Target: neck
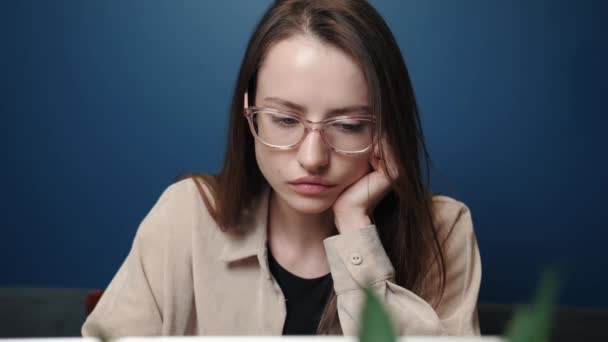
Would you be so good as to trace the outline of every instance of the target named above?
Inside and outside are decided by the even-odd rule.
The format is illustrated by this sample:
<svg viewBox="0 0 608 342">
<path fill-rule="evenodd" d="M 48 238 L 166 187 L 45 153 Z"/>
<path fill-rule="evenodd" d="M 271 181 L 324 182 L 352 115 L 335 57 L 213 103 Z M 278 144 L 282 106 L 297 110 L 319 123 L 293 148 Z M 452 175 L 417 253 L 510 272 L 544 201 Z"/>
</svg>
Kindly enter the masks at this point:
<svg viewBox="0 0 608 342">
<path fill-rule="evenodd" d="M 292 208 L 286 203 L 278 198 L 273 191 L 270 196 L 269 227 L 269 234 L 270 240 L 280 241 L 285 244 L 289 245 L 291 250 L 300 251 L 323 250 L 323 240 L 328 237 L 335 234 L 335 229 L 331 210 L 317 214 L 306 214 L 298 212 Z"/>
<path fill-rule="evenodd" d="M 269 204 L 268 231 L 268 245 L 273 255 L 282 267 L 286 269 L 291 273 L 304 278 L 315 278 L 327 274 L 329 270 L 326 253 L 323 244 L 323 240 L 336 233 L 333 221 L 333 214 L 331 210 L 318 214 L 303 214 L 298 212 L 277 197 L 275 193 L 271 191 Z"/>
</svg>

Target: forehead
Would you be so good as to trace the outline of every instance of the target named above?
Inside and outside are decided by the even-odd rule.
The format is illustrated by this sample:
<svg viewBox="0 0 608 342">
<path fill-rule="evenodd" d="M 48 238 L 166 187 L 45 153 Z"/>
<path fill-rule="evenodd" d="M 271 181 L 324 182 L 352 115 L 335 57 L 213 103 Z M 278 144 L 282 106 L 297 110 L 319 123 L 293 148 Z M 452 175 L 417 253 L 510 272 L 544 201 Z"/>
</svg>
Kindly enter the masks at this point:
<svg viewBox="0 0 608 342">
<path fill-rule="evenodd" d="M 322 114 L 332 109 L 344 107 L 368 104 L 367 84 L 363 72 L 354 59 L 337 48 L 321 42 L 314 38 L 306 36 L 295 36 L 279 42 L 270 48 L 260 68 L 258 75 L 256 94 L 256 105 L 264 105 L 264 97 L 277 97 L 301 105 L 308 112 L 316 114 Z"/>
</svg>

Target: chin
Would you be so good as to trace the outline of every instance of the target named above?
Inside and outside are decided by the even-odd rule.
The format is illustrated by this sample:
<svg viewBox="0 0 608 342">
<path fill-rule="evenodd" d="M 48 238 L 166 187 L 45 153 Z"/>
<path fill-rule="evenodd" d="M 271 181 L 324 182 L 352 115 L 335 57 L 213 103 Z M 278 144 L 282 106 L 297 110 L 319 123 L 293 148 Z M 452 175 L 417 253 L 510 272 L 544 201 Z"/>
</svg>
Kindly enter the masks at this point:
<svg viewBox="0 0 608 342">
<path fill-rule="evenodd" d="M 329 197 L 325 197 L 305 196 L 293 193 L 286 196 L 281 195 L 282 198 L 286 203 L 288 205 L 298 212 L 305 214 L 311 214 L 311 215 L 324 213 L 328 210 L 330 210 L 335 200 L 333 196 Z"/>
</svg>

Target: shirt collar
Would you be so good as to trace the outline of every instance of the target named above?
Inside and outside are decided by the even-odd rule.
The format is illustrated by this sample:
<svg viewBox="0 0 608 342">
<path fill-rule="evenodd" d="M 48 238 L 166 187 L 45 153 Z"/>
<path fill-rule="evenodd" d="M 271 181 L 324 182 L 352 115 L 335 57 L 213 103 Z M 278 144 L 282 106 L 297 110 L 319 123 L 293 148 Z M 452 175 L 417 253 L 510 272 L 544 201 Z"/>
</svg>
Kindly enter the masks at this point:
<svg viewBox="0 0 608 342">
<path fill-rule="evenodd" d="M 220 260 L 227 262 L 233 262 L 254 256 L 258 256 L 261 265 L 265 268 L 266 253 L 267 231 L 267 223 L 270 192 L 270 186 L 264 188 L 256 204 L 250 209 L 245 211 L 242 217 L 238 232 L 224 234 L 227 238 L 226 243 L 220 255 Z"/>
</svg>

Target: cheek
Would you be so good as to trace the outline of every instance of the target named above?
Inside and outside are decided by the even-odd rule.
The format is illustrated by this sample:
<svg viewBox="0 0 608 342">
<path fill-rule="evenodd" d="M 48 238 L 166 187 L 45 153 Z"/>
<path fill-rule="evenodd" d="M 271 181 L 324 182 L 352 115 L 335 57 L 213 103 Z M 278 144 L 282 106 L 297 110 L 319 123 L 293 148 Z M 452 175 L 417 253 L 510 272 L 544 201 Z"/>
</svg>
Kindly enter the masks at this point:
<svg viewBox="0 0 608 342">
<path fill-rule="evenodd" d="M 259 144 L 256 144 L 255 151 L 257 164 L 264 177 L 270 182 L 272 183 L 272 178 L 279 176 L 283 173 L 282 166 L 286 165 L 280 153 L 276 153 L 276 151 L 271 151 L 263 146 L 259 146 Z"/>
<path fill-rule="evenodd" d="M 268 157 L 267 152 L 256 143 L 255 150 L 255 154 L 257 163 L 259 168 L 263 175 L 267 177 L 268 165 Z"/>
<path fill-rule="evenodd" d="M 348 183 L 352 183 L 356 181 L 371 171 L 371 166 L 369 162 L 369 156 L 370 155 L 366 154 L 362 156 L 349 156 L 345 158 L 341 158 L 337 162 L 340 166 L 344 178 Z"/>
</svg>

